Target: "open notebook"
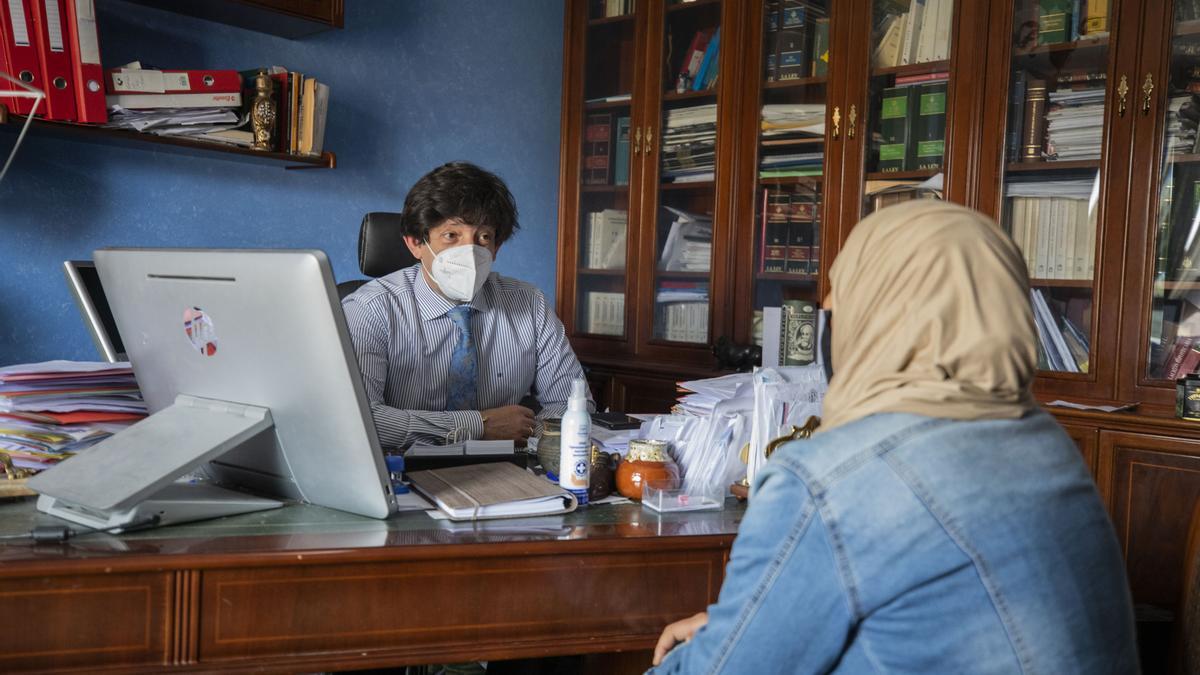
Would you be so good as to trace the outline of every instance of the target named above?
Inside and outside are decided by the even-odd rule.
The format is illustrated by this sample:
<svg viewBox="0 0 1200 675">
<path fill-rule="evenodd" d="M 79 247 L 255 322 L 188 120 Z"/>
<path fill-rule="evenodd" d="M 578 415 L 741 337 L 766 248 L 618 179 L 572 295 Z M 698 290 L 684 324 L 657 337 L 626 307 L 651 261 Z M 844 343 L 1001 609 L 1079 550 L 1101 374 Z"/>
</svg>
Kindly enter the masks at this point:
<svg viewBox="0 0 1200 675">
<path fill-rule="evenodd" d="M 573 495 L 547 480 L 509 463 L 489 463 L 409 472 L 407 476 L 414 488 L 432 501 L 453 520 L 470 520 L 567 513 L 577 508 L 577 500 Z"/>
</svg>

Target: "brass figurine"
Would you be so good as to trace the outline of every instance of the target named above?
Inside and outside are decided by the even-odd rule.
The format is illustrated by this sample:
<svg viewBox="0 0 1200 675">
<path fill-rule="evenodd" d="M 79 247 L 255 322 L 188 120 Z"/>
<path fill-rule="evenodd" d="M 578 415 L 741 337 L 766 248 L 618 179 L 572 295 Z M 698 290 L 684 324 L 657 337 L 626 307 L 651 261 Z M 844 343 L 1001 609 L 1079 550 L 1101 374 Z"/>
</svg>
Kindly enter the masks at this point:
<svg viewBox="0 0 1200 675">
<path fill-rule="evenodd" d="M 273 149 L 272 142 L 277 115 L 276 105 L 272 97 L 272 81 L 265 71 L 259 71 L 256 77 L 256 95 L 251 110 L 251 120 L 254 138 L 252 148 L 256 150 L 269 151 Z"/>
</svg>

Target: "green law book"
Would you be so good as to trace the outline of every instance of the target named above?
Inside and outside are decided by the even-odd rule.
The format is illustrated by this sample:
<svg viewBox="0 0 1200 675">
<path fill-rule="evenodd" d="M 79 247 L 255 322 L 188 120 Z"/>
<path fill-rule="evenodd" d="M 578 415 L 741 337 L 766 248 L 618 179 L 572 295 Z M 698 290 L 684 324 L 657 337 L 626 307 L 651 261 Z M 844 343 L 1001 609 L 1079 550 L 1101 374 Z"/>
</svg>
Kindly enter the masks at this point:
<svg viewBox="0 0 1200 675">
<path fill-rule="evenodd" d="M 911 132 L 911 115 L 915 93 L 915 87 L 886 87 L 882 93 L 880 120 L 880 136 L 879 157 L 877 167 L 880 172 L 899 172 L 908 170 L 909 149 Z"/>
<path fill-rule="evenodd" d="M 813 22 L 812 69 L 812 77 L 822 77 L 827 75 L 829 62 L 829 18 L 818 18 Z"/>
<path fill-rule="evenodd" d="M 946 122 L 946 101 L 947 83 L 943 81 L 929 83 L 916 86 L 917 112 L 913 126 L 913 142 L 911 146 L 914 154 L 909 165 L 917 169 L 941 169 L 943 164 Z"/>
<path fill-rule="evenodd" d="M 1038 45 L 1045 45 L 1063 43 L 1069 41 L 1071 37 L 1072 0 L 1040 0 L 1038 12 Z"/>
</svg>

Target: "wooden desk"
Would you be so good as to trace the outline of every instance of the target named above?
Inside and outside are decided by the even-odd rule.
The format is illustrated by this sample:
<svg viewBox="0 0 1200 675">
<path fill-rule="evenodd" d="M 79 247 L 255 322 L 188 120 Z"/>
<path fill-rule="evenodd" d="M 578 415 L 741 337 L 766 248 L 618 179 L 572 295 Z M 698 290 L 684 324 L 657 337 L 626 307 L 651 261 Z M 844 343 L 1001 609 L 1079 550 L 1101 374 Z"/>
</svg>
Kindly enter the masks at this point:
<svg viewBox="0 0 1200 675">
<path fill-rule="evenodd" d="M 302 506 L 120 536 L 93 534 L 61 544 L 34 544 L 26 540 L 7 541 L 0 549 L 0 671 L 70 669 L 111 672 L 242 670 L 284 672 L 650 649 L 664 624 L 699 611 L 717 598 L 726 559 L 744 508 L 731 502 L 727 511 L 658 516 L 635 505 L 596 506 L 563 516 L 458 524 L 433 520 L 418 511 L 379 522 L 317 507 Z M 32 498 L 0 504 L 0 535 L 27 532 L 36 524 L 62 524 L 35 511 Z"/>
</svg>

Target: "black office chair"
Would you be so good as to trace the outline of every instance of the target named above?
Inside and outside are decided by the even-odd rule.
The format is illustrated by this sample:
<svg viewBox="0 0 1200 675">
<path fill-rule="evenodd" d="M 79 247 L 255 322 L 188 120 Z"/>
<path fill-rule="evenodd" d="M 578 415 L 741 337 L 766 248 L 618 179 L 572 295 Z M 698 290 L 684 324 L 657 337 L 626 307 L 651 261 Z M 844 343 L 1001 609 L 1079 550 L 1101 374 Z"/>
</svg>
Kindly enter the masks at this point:
<svg viewBox="0 0 1200 675">
<path fill-rule="evenodd" d="M 381 277 L 416 263 L 417 259 L 412 256 L 403 239 L 399 213 L 379 212 L 370 212 L 365 215 L 361 223 L 358 244 L 358 259 L 360 270 L 363 274 L 371 278 Z M 345 298 L 371 279 L 355 279 L 341 282 L 337 284 L 339 299 Z"/>
</svg>

